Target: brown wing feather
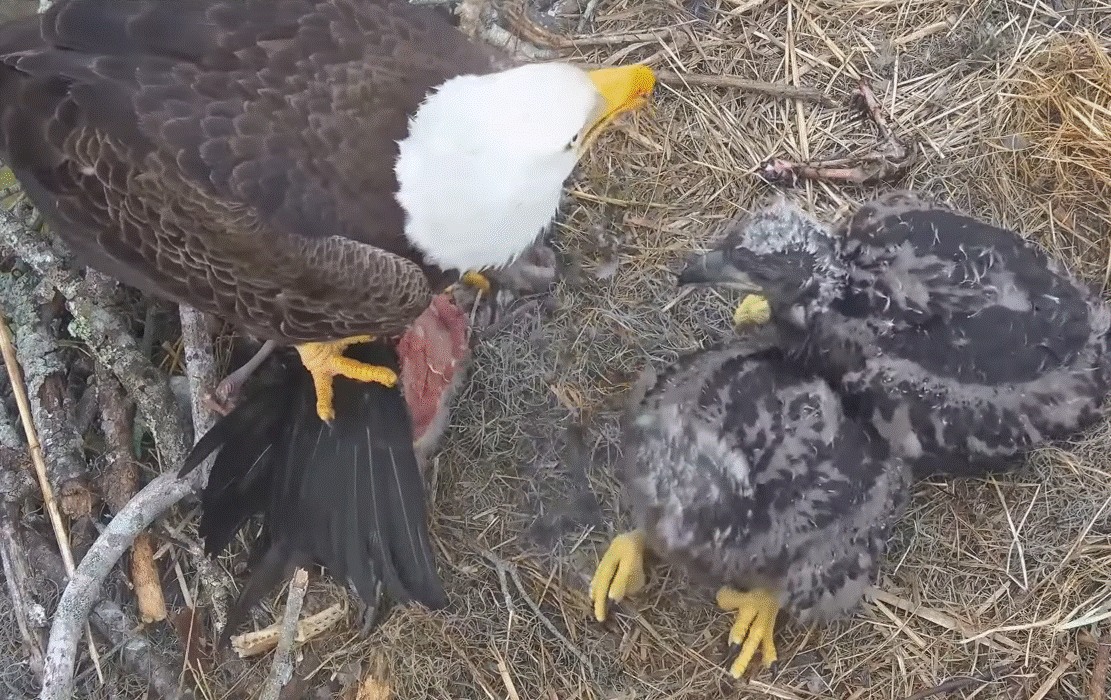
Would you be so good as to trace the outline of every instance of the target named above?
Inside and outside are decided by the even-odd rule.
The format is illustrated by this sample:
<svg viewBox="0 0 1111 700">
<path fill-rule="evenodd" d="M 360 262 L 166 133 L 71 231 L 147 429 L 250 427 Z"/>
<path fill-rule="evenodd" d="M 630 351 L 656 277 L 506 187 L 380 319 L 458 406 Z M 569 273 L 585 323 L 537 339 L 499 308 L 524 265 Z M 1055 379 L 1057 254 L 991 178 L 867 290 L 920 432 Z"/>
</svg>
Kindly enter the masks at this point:
<svg viewBox="0 0 1111 700">
<path fill-rule="evenodd" d="M 39 22 L 33 17 L 0 27 L 0 130 L 5 159 L 61 236 L 92 265 L 144 289 L 228 318 L 263 337 L 296 342 L 399 332 L 423 310 L 447 276 L 425 264 L 403 237 L 404 215 L 394 197 L 396 142 L 406 135 L 408 117 L 431 89 L 454 75 L 492 71 L 492 59 L 433 11 L 399 2 L 359 0 L 61 0 Z"/>
</svg>

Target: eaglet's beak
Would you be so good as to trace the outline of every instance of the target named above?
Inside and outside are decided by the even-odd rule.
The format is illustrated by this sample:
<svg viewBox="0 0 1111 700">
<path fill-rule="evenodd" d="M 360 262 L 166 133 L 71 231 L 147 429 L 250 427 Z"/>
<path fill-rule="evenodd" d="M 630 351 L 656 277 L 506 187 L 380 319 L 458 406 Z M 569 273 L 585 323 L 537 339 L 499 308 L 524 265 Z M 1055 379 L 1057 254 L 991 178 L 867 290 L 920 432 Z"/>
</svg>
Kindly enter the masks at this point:
<svg viewBox="0 0 1111 700">
<path fill-rule="evenodd" d="M 706 253 L 693 255 L 689 257 L 683 270 L 679 273 L 677 282 L 679 286 L 695 284 L 720 285 L 725 285 L 738 290 L 750 292 L 762 292 L 760 286 L 754 282 L 750 275 L 736 266 L 728 260 L 723 250 L 717 249 Z"/>
<path fill-rule="evenodd" d="M 640 107 L 645 104 L 655 85 L 656 79 L 652 70 L 645 65 L 636 64 L 625 66 L 613 67 L 590 71 L 588 75 L 603 98 L 603 105 L 595 116 L 594 122 L 588 127 L 582 140 L 583 150 L 588 147 L 607 125 L 620 114 Z"/>
</svg>

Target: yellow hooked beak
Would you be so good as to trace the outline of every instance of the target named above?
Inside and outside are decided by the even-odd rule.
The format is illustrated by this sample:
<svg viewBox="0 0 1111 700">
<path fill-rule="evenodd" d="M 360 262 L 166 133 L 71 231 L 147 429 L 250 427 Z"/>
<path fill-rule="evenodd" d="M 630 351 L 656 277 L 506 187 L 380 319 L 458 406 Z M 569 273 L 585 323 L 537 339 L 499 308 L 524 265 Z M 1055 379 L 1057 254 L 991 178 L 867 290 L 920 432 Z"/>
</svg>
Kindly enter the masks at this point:
<svg viewBox="0 0 1111 700">
<path fill-rule="evenodd" d="M 640 107 L 645 104 L 655 85 L 656 79 L 652 70 L 645 65 L 635 64 L 626 66 L 613 67 L 590 71 L 588 75 L 597 88 L 603 99 L 592 123 L 588 125 L 581 143 L 581 149 L 585 151 L 609 123 L 620 114 Z"/>
</svg>

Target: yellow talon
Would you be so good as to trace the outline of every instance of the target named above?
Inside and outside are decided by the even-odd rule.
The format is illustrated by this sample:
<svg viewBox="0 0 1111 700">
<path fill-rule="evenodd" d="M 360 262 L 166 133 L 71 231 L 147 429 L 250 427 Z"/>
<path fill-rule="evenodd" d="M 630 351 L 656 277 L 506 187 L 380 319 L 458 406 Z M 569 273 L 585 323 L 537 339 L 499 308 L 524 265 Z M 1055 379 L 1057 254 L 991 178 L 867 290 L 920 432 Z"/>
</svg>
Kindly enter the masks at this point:
<svg viewBox="0 0 1111 700">
<path fill-rule="evenodd" d="M 741 645 L 740 652 L 730 667 L 730 674 L 735 678 L 739 678 L 744 672 L 759 646 L 761 650 L 764 664 L 769 665 L 775 661 L 777 657 L 773 637 L 774 627 L 779 608 L 778 596 L 773 590 L 757 589 L 744 594 L 727 587 L 722 587 L 717 594 L 718 605 L 728 611 L 736 610 L 736 620 L 731 629 L 729 640 L 731 646 Z"/>
<path fill-rule="evenodd" d="M 594 603 L 595 618 L 600 622 L 606 619 L 607 601 L 619 602 L 627 595 L 635 594 L 645 585 L 644 562 L 645 537 L 641 531 L 632 531 L 618 536 L 614 538 L 598 566 L 590 586 L 590 595 Z"/>
<path fill-rule="evenodd" d="M 299 353 L 303 364 L 312 376 L 317 400 L 316 409 L 321 420 L 330 423 L 335 415 L 333 405 L 333 380 L 335 376 L 342 376 L 359 381 L 380 383 L 388 387 L 394 386 L 398 380 L 397 374 L 390 368 L 366 364 L 343 356 L 343 351 L 352 344 L 371 341 L 374 337 L 365 335 L 351 337 L 336 341 L 319 343 L 304 343 L 295 346 Z"/>
<path fill-rule="evenodd" d="M 468 271 L 462 275 L 461 281 L 466 284 L 477 289 L 486 294 L 490 294 L 491 285 L 486 276 L 478 272 L 472 271 Z"/>
<path fill-rule="evenodd" d="M 766 299 L 760 295 L 749 294 L 742 301 L 733 313 L 733 322 L 735 326 L 741 326 L 753 324 L 757 325 L 767 323 L 770 319 L 770 308 Z"/>
</svg>

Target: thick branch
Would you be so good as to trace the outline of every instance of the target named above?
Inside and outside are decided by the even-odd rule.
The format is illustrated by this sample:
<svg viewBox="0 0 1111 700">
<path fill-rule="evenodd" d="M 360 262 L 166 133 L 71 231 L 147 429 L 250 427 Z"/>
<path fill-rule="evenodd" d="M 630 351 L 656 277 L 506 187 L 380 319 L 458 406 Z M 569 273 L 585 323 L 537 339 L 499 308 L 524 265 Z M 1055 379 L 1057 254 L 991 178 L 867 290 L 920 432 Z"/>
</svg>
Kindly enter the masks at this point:
<svg viewBox="0 0 1111 700">
<path fill-rule="evenodd" d="M 87 480 L 87 465 L 82 452 L 82 440 L 75 428 L 74 401 L 67 388 L 67 369 L 49 321 L 44 318 L 43 305 L 34 301 L 40 296 L 35 274 L 5 276 L 4 284 L 0 284 L 0 305 L 10 321 L 15 339 L 16 354 L 21 367 L 32 418 L 37 430 L 50 484 L 64 513 L 74 519 L 89 517 L 93 503 Z"/>
<path fill-rule="evenodd" d="M 113 601 L 103 600 L 93 606 L 91 620 L 96 629 L 115 646 L 119 646 L 126 669 L 131 673 L 147 680 L 155 696 L 167 700 L 190 700 L 195 697 L 192 691 L 180 688 L 179 675 L 175 670 L 177 662 L 164 657 L 145 636 L 135 631 L 137 627 L 135 620 Z M 46 542 L 34 532 L 24 531 L 23 538 L 26 549 L 39 572 L 61 587 L 66 584 L 62 563 Z"/>
<path fill-rule="evenodd" d="M 46 655 L 43 689 L 39 700 L 68 700 L 71 696 L 76 647 L 80 637 L 81 627 L 109 572 L 138 534 L 150 525 L 153 520 L 186 496 L 196 492 L 200 485 L 200 471 L 196 470 L 185 479 L 177 479 L 174 471 L 165 472 L 146 485 L 109 523 L 77 567 L 57 606 Z"/>
<path fill-rule="evenodd" d="M 112 369 L 136 404 L 144 420 L 151 429 L 164 462 L 175 470 L 183 463 L 192 442 L 191 430 L 174 397 L 165 374 L 156 368 L 139 350 L 137 342 L 118 315 L 94 303 L 95 296 L 80 277 L 68 268 L 51 246 L 44 234 L 27 229 L 11 212 L 0 209 L 0 242 L 9 246 L 45 279 L 62 293 L 74 318 L 70 330 L 85 341 L 99 360 Z"/>
</svg>

